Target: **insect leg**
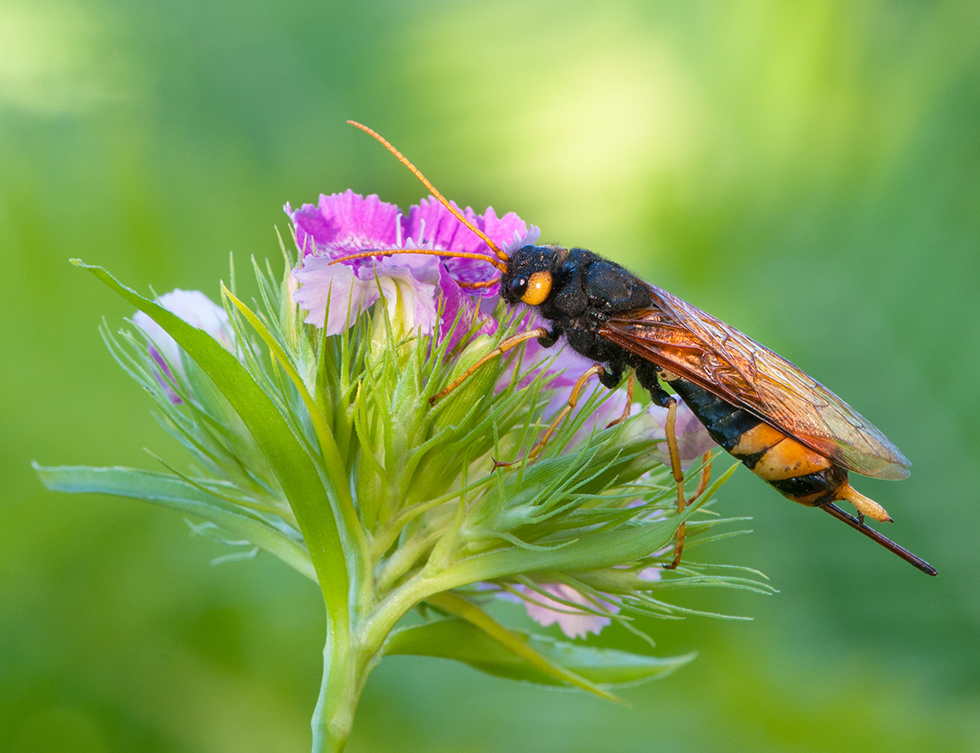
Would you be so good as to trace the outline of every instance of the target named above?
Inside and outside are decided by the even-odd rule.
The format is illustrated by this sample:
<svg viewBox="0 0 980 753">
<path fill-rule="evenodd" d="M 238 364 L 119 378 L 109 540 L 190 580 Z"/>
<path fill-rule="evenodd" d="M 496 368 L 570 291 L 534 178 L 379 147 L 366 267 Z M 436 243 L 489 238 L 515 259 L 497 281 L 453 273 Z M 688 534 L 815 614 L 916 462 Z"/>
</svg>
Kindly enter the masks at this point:
<svg viewBox="0 0 980 753">
<path fill-rule="evenodd" d="M 429 399 L 430 405 L 449 394 L 486 363 L 494 358 L 502 355 L 521 343 L 534 338 L 542 339 L 546 341 L 551 337 L 551 333 L 541 326 L 515 335 L 501 341 L 498 347 L 481 358 L 448 386 Z"/>
<path fill-rule="evenodd" d="M 665 432 L 669 453 L 672 473 L 677 490 L 677 510 L 679 515 L 685 510 L 684 478 L 681 466 L 675 431 L 677 407 L 677 401 L 672 396 L 667 403 L 668 412 Z M 676 569 L 680 563 L 685 541 L 685 522 L 678 527 L 673 562 L 664 569 Z"/>
<path fill-rule="evenodd" d="M 634 395 L 635 372 L 631 372 L 628 380 L 627 389 L 627 403 L 621 416 L 608 424 L 605 428 L 609 428 L 622 422 L 629 417 Z"/>
<path fill-rule="evenodd" d="M 704 455 L 702 459 L 703 466 L 701 472 L 698 485 L 692 497 L 687 500 L 687 504 L 691 504 L 699 498 L 705 491 L 710 480 L 712 460 L 712 452 L 708 451 Z"/>
<path fill-rule="evenodd" d="M 667 407 L 670 399 L 670 394 L 663 389 L 660 382 L 661 369 L 648 361 L 643 361 L 634 365 L 634 373 L 641 386 L 645 388 L 649 393 L 654 404 L 660 407 Z"/>
<path fill-rule="evenodd" d="M 556 429 L 574 408 L 577 404 L 579 396 L 587 380 L 593 376 L 603 377 L 607 372 L 600 364 L 595 364 L 583 373 L 578 379 L 573 387 L 567 403 L 552 422 L 542 439 L 535 445 L 527 456 L 528 460 L 533 459 L 545 446 Z"/>
</svg>

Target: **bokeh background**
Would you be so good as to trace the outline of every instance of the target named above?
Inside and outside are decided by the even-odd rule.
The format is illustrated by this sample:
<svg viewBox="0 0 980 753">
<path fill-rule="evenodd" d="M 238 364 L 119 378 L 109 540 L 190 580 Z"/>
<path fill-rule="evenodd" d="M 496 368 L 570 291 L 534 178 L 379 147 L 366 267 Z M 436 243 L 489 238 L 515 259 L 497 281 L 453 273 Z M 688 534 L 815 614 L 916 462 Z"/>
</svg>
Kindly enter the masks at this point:
<svg viewBox="0 0 980 753">
<path fill-rule="evenodd" d="M 230 258 L 279 257 L 274 227 L 286 228 L 281 206 L 351 187 L 407 206 L 425 191 L 375 143 L 343 122 L 354 117 L 386 134 L 459 203 L 520 212 L 550 241 L 590 247 L 732 323 L 809 370 L 882 428 L 915 463 L 912 477 L 900 484 L 861 479 L 858 488 L 884 503 L 897 522 L 887 532 L 940 568 L 938 579 L 924 576 L 825 515 L 787 503 L 743 470 L 723 493 L 721 510 L 753 517 L 754 534 L 718 544 L 698 556 L 758 567 L 781 592 L 771 597 L 720 591 L 684 603 L 752 617 L 747 623 L 695 619 L 651 625 L 661 653 L 701 652 L 697 661 L 669 679 L 624 692 L 632 708 L 487 678 L 468 668 L 434 660 L 386 659 L 368 682 L 350 751 L 980 751 L 980 508 L 977 504 L 980 443 L 980 6 L 973 0 L 926 3 L 839 0 L 697 2 L 603 1 L 252 2 L 180 0 L 0 0 L 0 751 L 299 751 L 309 746 L 308 720 L 317 694 L 323 622 L 316 588 L 270 557 L 212 567 L 221 550 L 170 512 L 118 499 L 58 495 L 42 490 L 28 463 L 154 466 L 142 447 L 179 456 L 149 415 L 150 403 L 111 361 L 96 332 L 103 315 L 114 327 L 133 312 L 67 258 L 102 264 L 137 289 L 201 288 L 215 297 Z"/>
</svg>

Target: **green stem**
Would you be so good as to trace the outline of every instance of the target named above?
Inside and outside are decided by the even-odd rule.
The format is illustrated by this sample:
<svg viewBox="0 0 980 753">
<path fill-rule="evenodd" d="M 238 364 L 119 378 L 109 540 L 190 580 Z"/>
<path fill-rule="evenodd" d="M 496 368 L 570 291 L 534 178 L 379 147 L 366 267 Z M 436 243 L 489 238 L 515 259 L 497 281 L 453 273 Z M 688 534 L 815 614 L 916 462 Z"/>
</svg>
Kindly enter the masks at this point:
<svg viewBox="0 0 980 753">
<path fill-rule="evenodd" d="M 327 636 L 324 651 L 324 666 L 320 692 L 312 722 L 313 742 L 312 753 L 336 753 L 344 749 L 352 729 L 355 710 L 369 669 L 360 666 L 358 647 L 349 625 L 345 622 L 331 622 L 328 612 Z"/>
</svg>

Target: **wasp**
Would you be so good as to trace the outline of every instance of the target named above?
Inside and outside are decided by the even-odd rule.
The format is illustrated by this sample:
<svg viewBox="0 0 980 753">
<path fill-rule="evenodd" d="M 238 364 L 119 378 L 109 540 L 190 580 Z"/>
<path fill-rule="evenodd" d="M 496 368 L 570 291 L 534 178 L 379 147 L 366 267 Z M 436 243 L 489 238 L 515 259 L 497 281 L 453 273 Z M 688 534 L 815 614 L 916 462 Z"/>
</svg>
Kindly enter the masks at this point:
<svg viewBox="0 0 980 753">
<path fill-rule="evenodd" d="M 617 388 L 628 371 L 631 397 L 634 377 L 657 405 L 668 408 L 667 437 L 673 474 L 678 486 L 678 510 L 686 503 L 673 426 L 677 402 L 664 386 L 681 396 L 716 443 L 792 502 L 824 510 L 929 575 L 937 575 L 936 568 L 865 524 L 865 516 L 884 523 L 892 520 L 883 507 L 851 487 L 849 472 L 882 479 L 907 478 L 910 463 L 884 434 L 824 386 L 779 355 L 729 325 L 663 289 L 642 280 L 618 264 L 588 250 L 550 245 L 525 245 L 508 255 L 452 206 L 410 161 L 376 131 L 353 121 L 347 121 L 375 138 L 406 166 L 457 219 L 484 241 L 493 254 L 453 252 L 434 249 L 393 249 L 368 251 L 343 258 L 412 253 L 481 259 L 498 269 L 501 276 L 469 287 L 499 285 L 500 295 L 508 305 L 532 308 L 546 324 L 507 338 L 432 400 L 448 394 L 486 362 L 535 337 L 546 348 L 561 340 L 595 364 L 578 379 L 567 405 L 529 454 L 533 458 L 575 404 L 586 380 L 595 375 L 606 388 Z M 683 542 L 683 526 L 679 527 L 673 567 L 679 563 Z M 856 507 L 856 517 L 837 505 L 842 500 Z"/>
</svg>

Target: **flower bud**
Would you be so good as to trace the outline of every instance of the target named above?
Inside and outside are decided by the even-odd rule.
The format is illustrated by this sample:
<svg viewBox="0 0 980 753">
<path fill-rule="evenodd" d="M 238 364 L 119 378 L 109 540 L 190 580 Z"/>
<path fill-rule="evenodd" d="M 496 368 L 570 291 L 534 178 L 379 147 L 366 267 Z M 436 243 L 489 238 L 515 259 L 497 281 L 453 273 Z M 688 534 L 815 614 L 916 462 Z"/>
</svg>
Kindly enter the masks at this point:
<svg viewBox="0 0 980 753">
<path fill-rule="evenodd" d="M 176 289 L 159 297 L 156 302 L 161 306 L 191 325 L 208 333 L 229 350 L 234 350 L 235 336 L 224 309 L 213 302 L 202 292 Z M 188 375 L 182 359 L 182 350 L 168 333 L 145 313 L 138 311 L 133 318 L 133 322 L 147 337 L 147 346 L 150 354 L 160 369 L 157 379 L 172 403 L 179 404 L 183 402 L 174 389 L 172 382 L 186 384 Z"/>
</svg>

